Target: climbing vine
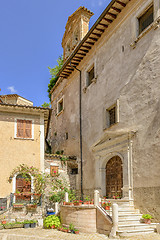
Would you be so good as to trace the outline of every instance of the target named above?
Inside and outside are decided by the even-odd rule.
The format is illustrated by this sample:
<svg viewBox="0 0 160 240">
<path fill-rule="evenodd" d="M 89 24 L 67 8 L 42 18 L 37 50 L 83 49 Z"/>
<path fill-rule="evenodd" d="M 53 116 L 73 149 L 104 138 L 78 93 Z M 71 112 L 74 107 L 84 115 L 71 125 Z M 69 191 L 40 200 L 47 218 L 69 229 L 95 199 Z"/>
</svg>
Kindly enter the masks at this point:
<svg viewBox="0 0 160 240">
<path fill-rule="evenodd" d="M 51 76 L 50 81 L 50 83 L 48 85 L 48 91 L 49 95 L 48 95 L 51 102 L 51 97 L 50 92 L 53 87 L 56 83 L 58 79 L 58 77 L 56 76 L 62 67 L 63 65 L 63 56 L 60 56 L 57 61 L 58 64 L 53 68 L 50 68 L 49 66 L 49 71 Z"/>
<path fill-rule="evenodd" d="M 59 174 L 52 176 L 49 174 L 40 172 L 38 169 L 32 166 L 30 167 L 24 164 L 20 164 L 20 165 L 13 169 L 13 170 L 10 174 L 9 179 L 8 177 L 8 182 L 11 183 L 13 178 L 17 173 L 23 175 L 21 176 L 27 180 L 25 181 L 30 181 L 29 175 L 34 177 L 33 178 L 34 192 L 40 194 L 46 194 L 49 196 L 51 196 L 59 191 L 63 191 L 63 190 L 68 188 L 67 183 L 64 177 L 63 177 Z"/>
</svg>

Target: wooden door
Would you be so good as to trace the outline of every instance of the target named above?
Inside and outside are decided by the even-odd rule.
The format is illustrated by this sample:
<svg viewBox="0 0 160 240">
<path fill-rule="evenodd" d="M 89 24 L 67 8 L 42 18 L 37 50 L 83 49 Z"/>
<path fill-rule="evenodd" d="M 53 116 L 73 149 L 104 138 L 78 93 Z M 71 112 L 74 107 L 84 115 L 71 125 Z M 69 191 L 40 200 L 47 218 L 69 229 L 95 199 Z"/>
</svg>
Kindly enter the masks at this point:
<svg viewBox="0 0 160 240">
<path fill-rule="evenodd" d="M 21 175 L 17 175 L 16 180 L 16 192 L 23 194 L 19 196 L 16 196 L 16 200 L 20 202 L 21 200 L 30 201 L 31 197 L 32 196 L 26 193 L 31 193 L 31 179 L 29 175 L 28 174 L 27 179 L 22 176 L 24 175 L 19 174 Z"/>
<path fill-rule="evenodd" d="M 122 162 L 120 158 L 121 157 L 116 156 L 112 158 L 111 158 L 106 165 L 106 196 L 109 198 L 113 198 L 114 196 L 118 197 L 118 195 L 121 199 L 122 195 L 123 179 L 123 173 Z"/>
</svg>

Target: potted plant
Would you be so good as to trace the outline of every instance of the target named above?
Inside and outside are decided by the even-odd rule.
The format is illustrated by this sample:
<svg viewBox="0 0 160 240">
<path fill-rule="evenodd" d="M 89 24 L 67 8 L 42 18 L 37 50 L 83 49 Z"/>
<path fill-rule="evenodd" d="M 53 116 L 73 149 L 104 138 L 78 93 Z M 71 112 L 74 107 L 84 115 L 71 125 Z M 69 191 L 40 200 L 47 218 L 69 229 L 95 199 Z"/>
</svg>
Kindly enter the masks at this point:
<svg viewBox="0 0 160 240">
<path fill-rule="evenodd" d="M 37 221 L 35 220 L 31 220 L 30 222 L 30 226 L 31 228 L 35 228 L 36 226 Z"/>
<path fill-rule="evenodd" d="M 74 226 L 71 222 L 71 224 L 69 224 L 69 232 L 74 233 Z"/>
<path fill-rule="evenodd" d="M 63 205 L 71 205 L 72 207 L 73 203 L 74 202 L 63 202 Z"/>
<path fill-rule="evenodd" d="M 79 230 L 78 229 L 74 229 L 74 233 L 77 234 L 79 234 Z"/>
<path fill-rule="evenodd" d="M 91 199 L 90 204 L 93 205 L 94 203 L 94 199 Z"/>
<path fill-rule="evenodd" d="M 54 215 L 51 215 L 47 217 L 43 220 L 43 224 L 44 228 L 51 228 L 54 224 L 55 229 L 56 228 L 60 226 L 60 221 L 59 217 Z"/>
<path fill-rule="evenodd" d="M 87 196 L 85 198 L 84 204 L 90 204 L 90 198 L 91 197 Z"/>
<path fill-rule="evenodd" d="M 67 227 L 63 227 L 62 230 L 64 232 L 68 232 L 68 228 Z"/>
<path fill-rule="evenodd" d="M 1 219 L 1 222 L 2 224 L 6 224 L 6 220 L 5 219 L 6 217 L 4 216 L 2 221 Z"/>
<path fill-rule="evenodd" d="M 12 223 L 12 227 L 15 228 L 23 228 L 24 225 L 23 222 L 19 222 L 15 221 L 17 222 Z"/>
<path fill-rule="evenodd" d="M 21 196 L 22 194 L 20 191 L 16 190 L 16 193 L 15 191 L 14 196 Z"/>
<path fill-rule="evenodd" d="M 22 209 L 24 206 L 24 204 L 22 203 L 14 203 L 13 206 L 14 209 Z"/>
<path fill-rule="evenodd" d="M 24 223 L 24 228 L 30 228 L 30 221 L 28 220 L 26 220 L 22 223 Z"/>
<path fill-rule="evenodd" d="M 73 206 L 78 206 L 82 205 L 82 201 L 80 200 L 74 200 L 73 204 L 75 205 Z"/>
<path fill-rule="evenodd" d="M 109 201 L 105 202 L 104 203 L 103 201 L 102 206 L 105 210 L 110 210 L 111 204 L 111 202 Z"/>
<path fill-rule="evenodd" d="M 2 230 L 3 229 L 3 225 L 1 223 L 0 225 L 0 230 Z"/>
<path fill-rule="evenodd" d="M 37 206 L 37 204 L 35 203 L 30 203 L 32 204 L 27 204 L 26 207 L 28 211 L 35 210 L 36 210 Z"/>
<path fill-rule="evenodd" d="M 12 229 L 13 227 L 12 223 L 7 223 L 3 225 L 5 229 Z"/>
<path fill-rule="evenodd" d="M 151 219 L 154 218 L 149 214 L 143 214 L 142 217 L 143 220 L 144 218 L 144 223 L 149 224 L 151 223 Z"/>
</svg>

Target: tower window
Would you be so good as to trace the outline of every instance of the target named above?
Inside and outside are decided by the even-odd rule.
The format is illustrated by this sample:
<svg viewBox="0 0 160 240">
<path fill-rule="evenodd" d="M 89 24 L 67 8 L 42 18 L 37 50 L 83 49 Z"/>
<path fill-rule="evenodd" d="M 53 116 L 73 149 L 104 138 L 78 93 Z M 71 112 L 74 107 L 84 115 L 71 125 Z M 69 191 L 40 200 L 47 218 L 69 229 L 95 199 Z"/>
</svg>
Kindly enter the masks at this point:
<svg viewBox="0 0 160 240">
<path fill-rule="evenodd" d="M 142 16 L 138 18 L 139 26 L 139 34 L 145 30 L 153 21 L 154 19 L 153 6 L 151 6 Z"/>
</svg>

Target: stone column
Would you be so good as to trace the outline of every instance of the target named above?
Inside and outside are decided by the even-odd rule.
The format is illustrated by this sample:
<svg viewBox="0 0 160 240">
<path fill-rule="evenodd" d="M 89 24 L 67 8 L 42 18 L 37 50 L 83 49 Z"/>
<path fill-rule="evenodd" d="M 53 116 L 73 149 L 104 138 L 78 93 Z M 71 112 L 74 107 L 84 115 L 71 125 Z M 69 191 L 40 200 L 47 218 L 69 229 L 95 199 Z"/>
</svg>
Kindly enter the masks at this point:
<svg viewBox="0 0 160 240">
<path fill-rule="evenodd" d="M 112 238 L 112 237 L 116 237 L 116 233 L 118 229 L 118 204 L 114 203 L 113 203 L 112 208 L 112 214 L 113 226 L 109 237 Z"/>
<path fill-rule="evenodd" d="M 58 212 L 58 202 L 56 202 L 55 205 L 55 213 L 57 216 Z"/>
<path fill-rule="evenodd" d="M 68 192 L 65 192 L 65 202 L 69 202 L 68 196 Z"/>
<path fill-rule="evenodd" d="M 94 192 L 94 204 L 95 206 L 99 206 L 99 192 L 100 191 L 96 190 Z"/>
</svg>

